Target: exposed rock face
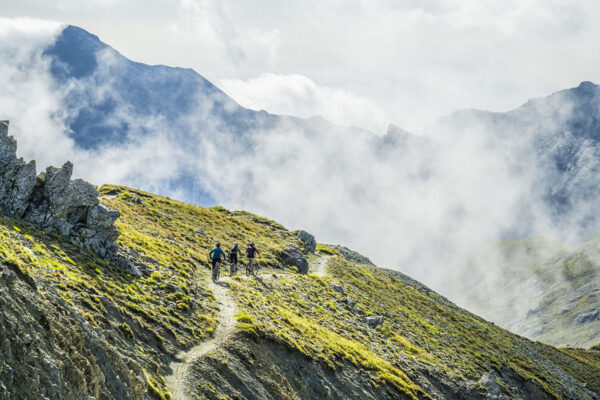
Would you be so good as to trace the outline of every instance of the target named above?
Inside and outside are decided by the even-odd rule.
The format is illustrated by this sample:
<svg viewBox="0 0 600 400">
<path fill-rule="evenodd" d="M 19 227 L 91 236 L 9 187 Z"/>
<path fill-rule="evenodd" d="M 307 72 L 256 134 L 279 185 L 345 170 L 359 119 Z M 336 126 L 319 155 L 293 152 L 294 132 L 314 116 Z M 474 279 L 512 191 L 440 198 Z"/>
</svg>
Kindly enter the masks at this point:
<svg viewBox="0 0 600 400">
<path fill-rule="evenodd" d="M 504 395 L 501 388 L 496 381 L 500 381 L 500 378 L 497 373 L 493 370 L 492 370 L 484 374 L 483 374 L 479 381 L 479 384 L 486 388 L 488 392 L 487 399 L 494 400 L 502 400 L 509 398 L 505 395 Z"/>
<path fill-rule="evenodd" d="M 61 168 L 49 167 L 43 172 L 36 176 L 35 161 L 26 162 L 16 156 L 17 145 L 15 139 L 8 135 L 8 121 L 0 121 L 0 207 L 12 214 L 39 226 L 48 232 L 53 232 L 71 240 L 87 251 L 92 251 L 103 257 L 116 261 L 132 273 L 137 274 L 134 266 L 117 256 L 117 247 L 114 242 L 120 234 L 114 224 L 115 220 L 119 217 L 119 213 L 99 203 L 97 190 L 93 185 L 80 179 L 71 180 L 73 165 L 67 161 Z"/>
<path fill-rule="evenodd" d="M 283 253 L 283 258 L 285 263 L 290 266 L 295 266 L 298 270 L 299 273 L 304 274 L 308 273 L 308 262 L 305 256 L 298 249 L 285 249 Z"/>
<path fill-rule="evenodd" d="M 303 230 L 299 230 L 301 231 L 298 231 L 297 236 L 302 242 L 306 250 L 311 253 L 314 253 L 316 249 L 316 242 L 315 237 L 311 234 Z"/>
<path fill-rule="evenodd" d="M 307 363 L 305 358 L 299 353 L 290 351 L 280 344 L 266 341 L 259 344 L 242 336 L 228 342 L 220 351 L 212 353 L 210 357 L 202 357 L 193 361 L 194 365 L 190 377 L 196 384 L 191 388 L 193 398 L 217 398 L 209 391 L 215 388 L 227 398 L 242 399 L 330 399 L 393 400 L 408 398 L 388 385 L 374 385 L 369 382 L 368 374 L 361 373 L 352 365 L 348 363 L 343 367 L 332 369 L 327 367 L 324 363 L 312 362 Z M 470 392 L 466 391 L 463 398 L 469 398 Z M 253 364 L 260 365 L 260 368 L 253 367 Z"/>
<path fill-rule="evenodd" d="M 84 316 L 60 297 L 54 289 L 42 282 L 37 289 L 6 267 L 0 265 L 0 338 L 0 398 L 20 400 L 31 399 L 66 400 L 95 399 L 120 400 L 144 400 L 148 389 L 147 378 L 138 362 L 120 353 L 96 330 L 87 323 Z"/>
</svg>

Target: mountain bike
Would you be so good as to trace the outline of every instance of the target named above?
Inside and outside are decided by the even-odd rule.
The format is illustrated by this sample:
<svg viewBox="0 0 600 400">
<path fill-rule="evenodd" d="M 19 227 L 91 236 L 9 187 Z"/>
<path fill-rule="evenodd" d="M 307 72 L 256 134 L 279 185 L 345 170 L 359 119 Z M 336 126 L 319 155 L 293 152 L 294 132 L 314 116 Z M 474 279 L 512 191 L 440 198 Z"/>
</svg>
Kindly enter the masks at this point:
<svg viewBox="0 0 600 400">
<path fill-rule="evenodd" d="M 218 261 L 213 268 L 212 273 L 212 278 L 215 283 L 219 280 L 222 261 Z"/>
<path fill-rule="evenodd" d="M 230 263 L 230 276 L 233 276 L 238 270 L 238 264 L 231 262 Z"/>
<path fill-rule="evenodd" d="M 247 264 L 246 265 L 246 275 L 251 276 L 257 276 L 259 271 L 259 264 L 257 260 L 255 259 L 249 259 Z"/>
</svg>

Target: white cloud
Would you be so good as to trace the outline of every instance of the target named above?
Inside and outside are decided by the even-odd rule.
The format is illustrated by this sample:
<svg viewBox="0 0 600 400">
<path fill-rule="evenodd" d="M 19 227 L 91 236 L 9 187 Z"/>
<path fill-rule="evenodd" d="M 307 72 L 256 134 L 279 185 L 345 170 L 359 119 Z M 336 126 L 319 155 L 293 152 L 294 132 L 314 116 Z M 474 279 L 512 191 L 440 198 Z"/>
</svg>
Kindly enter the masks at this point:
<svg viewBox="0 0 600 400">
<path fill-rule="evenodd" d="M 263 109 L 275 114 L 292 115 L 303 117 L 321 116 L 335 124 L 367 128 L 375 132 L 383 132 L 387 126 L 389 119 L 384 112 L 367 99 L 353 94 L 343 89 L 320 86 L 310 79 L 304 76 L 296 74 L 284 75 L 268 73 L 260 75 L 256 78 L 245 80 L 235 79 L 221 80 L 217 82 L 218 86 L 235 99 L 244 107 L 258 110 Z"/>
<path fill-rule="evenodd" d="M 61 165 L 65 161 L 64 152 L 72 148 L 72 142 L 65 136 L 63 123 L 58 116 L 60 112 L 60 96 L 48 73 L 48 62 L 42 58 L 42 49 L 53 42 L 62 25 L 56 22 L 26 18 L 12 19 L 0 18 L 0 66 L 0 85 L 2 92 L 0 99 L 0 119 L 7 119 L 11 121 L 11 133 L 19 138 L 18 145 L 18 154 L 28 159 L 34 158 L 38 163 L 38 169 L 52 163 Z"/>
</svg>

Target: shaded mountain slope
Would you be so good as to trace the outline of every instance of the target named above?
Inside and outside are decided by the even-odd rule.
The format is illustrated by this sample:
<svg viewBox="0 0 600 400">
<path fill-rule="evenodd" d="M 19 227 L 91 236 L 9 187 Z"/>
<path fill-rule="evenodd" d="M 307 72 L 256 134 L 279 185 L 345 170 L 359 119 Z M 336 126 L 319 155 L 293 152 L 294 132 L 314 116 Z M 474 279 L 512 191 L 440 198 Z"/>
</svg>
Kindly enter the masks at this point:
<svg viewBox="0 0 600 400">
<path fill-rule="evenodd" d="M 484 398 L 492 394 L 498 398 L 598 398 L 600 371 L 595 351 L 560 350 L 513 335 L 460 308 L 404 275 L 372 266 L 349 251 L 323 245 L 317 246 L 317 254 L 308 256 L 311 266 L 328 256 L 323 276 L 298 274 L 284 262 L 284 248 L 304 249 L 296 235 L 274 222 L 245 212 L 231 212 L 221 208 L 205 209 L 124 187 L 106 186 L 100 189 L 102 201 L 122 214 L 116 223 L 122 234 L 117 240 L 143 275 L 139 278 L 132 277 L 104 260 L 83 252 L 55 235 L 47 235 L 27 223 L 4 215 L 1 221 L 2 297 L 2 363 L 0 377 L 5 397 L 20 399 L 34 393 L 51 398 L 72 399 L 85 394 L 104 399 L 143 398 L 170 398 L 164 379 L 175 372 L 170 368 L 178 353 L 206 341 L 223 321 L 218 321 L 219 293 L 210 290 L 204 256 L 217 240 L 225 243 L 255 241 L 262 252 L 263 271 L 257 279 L 240 274 L 224 283 L 237 308 L 235 332 L 218 348 L 190 363 L 186 391 L 193 398 L 324 398 Z"/>
<path fill-rule="evenodd" d="M 132 114 L 129 118 L 163 119 L 168 124 L 175 124 L 180 118 L 203 109 L 207 115 L 197 121 L 207 123 L 203 126 L 197 126 L 197 130 L 214 130 L 218 126 L 208 126 L 208 120 L 219 122 L 219 129 L 228 129 L 240 133 L 249 129 L 259 116 L 265 120 L 277 117 L 243 108 L 206 79 L 190 69 L 166 67 L 162 65 L 152 66 L 131 61 L 83 29 L 70 25 L 61 32 L 54 45 L 44 51 L 51 61 L 51 72 L 60 85 L 71 85 L 65 100 L 66 121 L 77 144 L 86 149 L 97 148 L 101 145 L 124 143 L 133 134 L 148 134 L 149 131 L 135 132 L 119 109 L 124 107 Z"/>
<path fill-rule="evenodd" d="M 89 32 L 74 26 L 67 26 L 58 36 L 54 44 L 45 49 L 44 54 L 50 65 L 49 71 L 54 85 L 54 92 L 60 105 L 56 116 L 64 122 L 69 137 L 73 139 L 77 148 L 92 152 L 129 147 L 133 153 L 143 148 L 152 153 L 163 151 L 180 156 L 175 159 L 165 156 L 169 161 L 168 174 L 154 182 L 139 179 L 139 171 L 125 171 L 122 181 L 139 183 L 162 193 L 177 193 L 180 199 L 196 204 L 209 205 L 215 204 L 210 177 L 205 177 L 208 168 L 207 151 L 220 157 L 219 164 L 254 153 L 259 145 L 254 137 L 257 132 L 296 130 L 313 136 L 324 131 L 340 131 L 348 134 L 365 133 L 362 129 L 338 127 L 319 117 L 305 119 L 268 113 L 244 108 L 193 69 L 139 63 L 130 60 Z M 153 141 L 160 143 L 152 146 Z"/>
</svg>

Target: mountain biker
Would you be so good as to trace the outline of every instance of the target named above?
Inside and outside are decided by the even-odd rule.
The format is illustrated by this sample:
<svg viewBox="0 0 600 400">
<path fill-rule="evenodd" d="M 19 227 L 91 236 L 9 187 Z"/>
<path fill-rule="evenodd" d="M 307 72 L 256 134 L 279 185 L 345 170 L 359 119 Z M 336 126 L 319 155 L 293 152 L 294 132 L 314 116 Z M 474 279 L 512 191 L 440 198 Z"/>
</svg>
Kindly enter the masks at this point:
<svg viewBox="0 0 600 400">
<path fill-rule="evenodd" d="M 256 261 L 255 259 L 256 255 L 260 256 L 260 252 L 258 250 L 255 246 L 254 242 L 251 242 L 248 246 L 246 250 L 246 255 L 248 259 L 249 263 L 249 266 L 252 267 L 256 265 Z"/>
<path fill-rule="evenodd" d="M 238 258 L 238 254 L 242 254 L 238 246 L 238 245 L 237 241 L 230 250 L 229 252 L 229 256 L 228 257 L 231 264 L 230 273 L 232 276 L 237 270 Z"/>
<path fill-rule="evenodd" d="M 220 243 L 216 243 L 216 247 L 212 249 L 209 253 L 209 257 L 211 257 L 213 274 L 214 274 L 215 268 L 217 263 L 220 263 L 222 259 L 225 259 L 225 254 L 221 248 L 220 247 Z"/>
</svg>

